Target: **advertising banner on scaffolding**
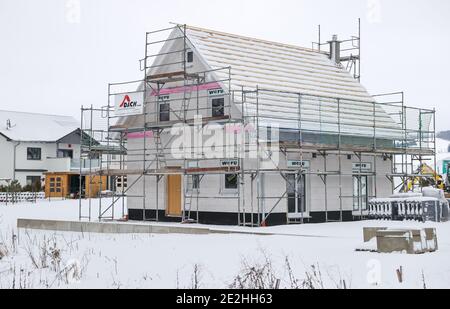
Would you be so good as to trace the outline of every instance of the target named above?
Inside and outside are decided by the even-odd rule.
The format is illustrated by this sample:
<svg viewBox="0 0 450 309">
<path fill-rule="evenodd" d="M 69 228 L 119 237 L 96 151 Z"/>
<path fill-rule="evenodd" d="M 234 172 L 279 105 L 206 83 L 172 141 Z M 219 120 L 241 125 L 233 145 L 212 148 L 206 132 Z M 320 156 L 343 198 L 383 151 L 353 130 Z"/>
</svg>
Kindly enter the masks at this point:
<svg viewBox="0 0 450 309">
<path fill-rule="evenodd" d="M 133 93 L 128 93 L 117 95 L 115 95 L 115 109 L 114 111 L 116 116 L 125 116 L 142 115 L 144 112 L 144 94 L 141 92 L 137 92 Z"/>
</svg>

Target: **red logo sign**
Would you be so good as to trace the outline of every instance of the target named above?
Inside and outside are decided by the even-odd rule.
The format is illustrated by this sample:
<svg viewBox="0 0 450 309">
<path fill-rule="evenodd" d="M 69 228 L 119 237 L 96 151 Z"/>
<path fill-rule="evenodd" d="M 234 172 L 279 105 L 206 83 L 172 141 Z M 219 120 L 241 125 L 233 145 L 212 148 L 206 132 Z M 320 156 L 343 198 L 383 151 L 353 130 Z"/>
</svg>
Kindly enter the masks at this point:
<svg viewBox="0 0 450 309">
<path fill-rule="evenodd" d="M 129 96 L 130 95 L 125 95 L 125 96 L 121 104 L 120 103 L 120 108 L 132 108 L 137 106 L 138 102 L 134 101 L 133 102 Z"/>
</svg>

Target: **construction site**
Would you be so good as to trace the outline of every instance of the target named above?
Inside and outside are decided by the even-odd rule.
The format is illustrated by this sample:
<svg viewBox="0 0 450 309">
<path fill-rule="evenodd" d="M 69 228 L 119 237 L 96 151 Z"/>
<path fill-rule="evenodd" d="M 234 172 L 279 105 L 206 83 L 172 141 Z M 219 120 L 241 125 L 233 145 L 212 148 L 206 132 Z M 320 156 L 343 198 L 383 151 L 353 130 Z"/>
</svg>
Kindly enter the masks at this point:
<svg viewBox="0 0 450 309">
<path fill-rule="evenodd" d="M 84 161 L 80 174 L 96 180 L 90 185 L 107 189 L 100 196 L 99 213 L 92 213 L 91 203 L 81 203 L 84 196 L 80 194 L 79 220 L 114 220 L 118 205 L 122 205 L 122 217 L 130 220 L 250 226 L 258 226 L 362 220 L 370 216 L 370 200 L 378 198 L 386 198 L 399 191 L 419 191 L 426 185 L 438 186 L 436 162 L 436 127 L 434 110 L 407 106 L 403 92 L 370 95 L 361 84 L 361 32 L 343 41 L 336 36 L 324 43 L 321 37 L 309 49 L 177 24 L 169 28 L 145 33 L 145 56 L 140 62 L 143 79 L 109 85 L 108 102 L 103 106 L 84 106 L 81 110 L 82 147 L 80 161 Z M 213 130 L 223 133 L 220 142 L 208 143 Z M 179 142 L 180 133 L 187 133 L 193 143 Z M 100 160 L 100 167 L 89 167 L 89 160 Z M 214 147 L 214 157 L 206 149 L 207 145 Z"/>
</svg>

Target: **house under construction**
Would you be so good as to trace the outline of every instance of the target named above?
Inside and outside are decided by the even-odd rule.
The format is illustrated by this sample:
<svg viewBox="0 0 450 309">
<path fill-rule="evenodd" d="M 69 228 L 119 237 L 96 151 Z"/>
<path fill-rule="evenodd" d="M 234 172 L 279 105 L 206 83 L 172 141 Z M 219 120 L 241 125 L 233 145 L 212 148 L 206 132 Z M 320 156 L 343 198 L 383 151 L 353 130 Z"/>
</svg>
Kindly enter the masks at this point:
<svg viewBox="0 0 450 309">
<path fill-rule="evenodd" d="M 122 209 L 128 208 L 129 220 L 187 222 L 254 226 L 360 220 L 368 216 L 368 200 L 377 197 L 388 197 L 411 177 L 426 177 L 415 173 L 415 166 L 428 160 L 435 162 L 435 111 L 405 106 L 402 92 L 371 96 L 360 83 L 360 34 L 342 42 L 335 35 L 330 42 L 313 44 L 313 48 L 305 48 L 177 24 L 170 28 L 146 33 L 145 57 L 141 62 L 144 80 L 109 85 L 109 101 L 107 106 L 99 108 L 82 108 L 82 130 L 101 143 L 92 145 L 85 141 L 81 155 L 83 160 L 102 159 L 101 168 L 81 170 L 81 173 L 108 177 L 108 189 L 126 177 L 128 186 L 102 202 L 98 216 L 99 220 L 114 218 L 114 206 L 122 204 Z M 80 202 L 80 219 L 91 218 L 91 211 L 83 208 Z M 210 143 L 211 131 L 224 133 Z M 101 119 L 105 125 L 101 129 L 95 128 L 96 119 Z"/>
</svg>

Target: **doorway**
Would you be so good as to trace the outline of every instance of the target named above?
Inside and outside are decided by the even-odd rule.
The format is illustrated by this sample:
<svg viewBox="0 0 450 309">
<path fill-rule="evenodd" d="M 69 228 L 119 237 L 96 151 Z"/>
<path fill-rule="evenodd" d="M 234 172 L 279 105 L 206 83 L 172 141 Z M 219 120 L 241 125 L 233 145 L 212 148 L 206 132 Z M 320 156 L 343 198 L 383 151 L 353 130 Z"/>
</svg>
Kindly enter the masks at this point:
<svg viewBox="0 0 450 309">
<path fill-rule="evenodd" d="M 167 216 L 178 217 L 182 216 L 182 175 L 168 175 L 167 178 L 167 208 L 166 212 Z"/>
<path fill-rule="evenodd" d="M 307 212 L 306 195 L 306 176 L 302 174 L 288 174 L 287 177 L 287 187 L 288 209 L 288 217 L 291 219 L 296 219 L 300 218 L 305 217 Z"/>
<path fill-rule="evenodd" d="M 368 209 L 368 176 L 353 176 L 353 211 L 356 212 L 361 211 L 361 212 L 369 210 Z"/>
</svg>

